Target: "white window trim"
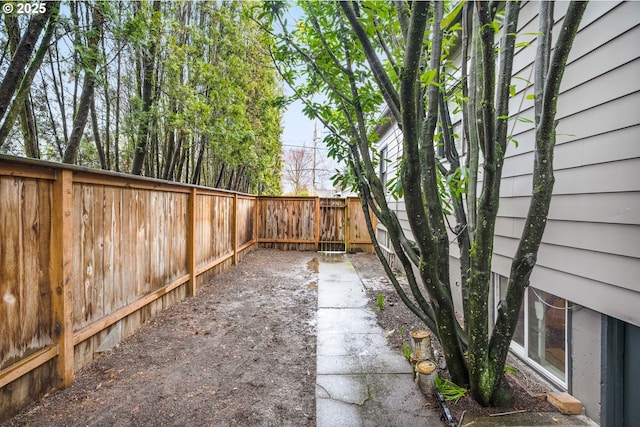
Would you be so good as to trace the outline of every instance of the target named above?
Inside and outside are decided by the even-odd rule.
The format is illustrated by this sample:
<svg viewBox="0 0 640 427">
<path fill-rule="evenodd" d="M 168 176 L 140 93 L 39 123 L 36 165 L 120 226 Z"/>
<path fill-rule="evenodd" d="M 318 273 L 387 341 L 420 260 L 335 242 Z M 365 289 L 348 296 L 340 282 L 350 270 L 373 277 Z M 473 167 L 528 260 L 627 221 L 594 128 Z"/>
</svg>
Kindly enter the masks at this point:
<svg viewBox="0 0 640 427">
<path fill-rule="evenodd" d="M 380 148 L 379 178 L 383 186 L 383 189 L 386 195 L 388 192 L 386 186 L 389 180 L 389 167 L 387 159 L 388 155 L 389 149 L 388 145 L 384 145 L 384 146 Z"/>
</svg>

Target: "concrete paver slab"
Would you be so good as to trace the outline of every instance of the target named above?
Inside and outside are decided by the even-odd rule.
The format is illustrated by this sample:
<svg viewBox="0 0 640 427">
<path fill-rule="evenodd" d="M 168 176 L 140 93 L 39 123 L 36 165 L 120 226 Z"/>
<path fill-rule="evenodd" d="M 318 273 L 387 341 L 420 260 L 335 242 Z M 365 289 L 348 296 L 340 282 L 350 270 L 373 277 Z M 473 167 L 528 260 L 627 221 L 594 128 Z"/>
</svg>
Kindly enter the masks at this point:
<svg viewBox="0 0 640 427">
<path fill-rule="evenodd" d="M 376 323 L 375 314 L 366 308 L 344 308 L 340 309 L 332 308 L 320 308 L 317 313 L 318 323 L 323 325 L 322 331 L 329 331 L 353 334 L 362 334 L 371 333 L 375 328 L 380 329 Z"/>
<path fill-rule="evenodd" d="M 386 338 L 380 334 L 346 334 L 334 331 L 319 331 L 317 337 L 317 354 L 324 356 L 335 356 L 352 354 L 356 354 L 367 350 L 383 348 L 387 345 Z"/>
<path fill-rule="evenodd" d="M 317 381 L 318 395 L 324 398 L 336 400 L 346 403 L 359 405 L 363 405 L 369 398 L 369 385 L 367 384 L 365 375 L 323 375 Z"/>
<path fill-rule="evenodd" d="M 412 382 L 412 374 L 381 374 L 377 375 L 323 375 L 318 381 L 318 411 L 328 423 L 326 425 L 340 426 L 345 425 L 374 426 L 433 426 L 441 424 L 427 424 L 424 415 L 427 409 L 423 408 L 424 400 L 422 396 L 414 394 L 412 387 L 405 387 Z M 348 417 L 345 424 L 341 419 L 344 415 Z"/>
<path fill-rule="evenodd" d="M 367 306 L 366 292 L 360 279 L 345 255 L 319 256 L 317 360 L 316 423 L 317 427 L 380 426 L 409 427 L 442 425 L 438 412 L 425 407 L 426 400 L 413 380 L 413 374 L 410 365 L 403 356 L 389 348 L 383 330 L 377 325 L 374 313 Z"/>
<path fill-rule="evenodd" d="M 323 426 L 330 427 L 363 427 L 362 418 L 359 412 L 359 408 L 355 405 L 331 399 L 323 398 L 316 398 L 316 426 L 319 427 Z"/>
<path fill-rule="evenodd" d="M 318 292 L 318 308 L 336 308 L 359 307 L 366 307 L 367 303 L 367 298 L 366 293 L 362 287 L 355 287 L 348 283 L 344 284 L 339 284 L 342 286 L 333 286 Z"/>
<path fill-rule="evenodd" d="M 348 374 L 353 373 L 359 374 L 378 373 L 393 373 L 391 374 L 405 373 L 412 374 L 411 367 L 404 358 L 398 358 L 397 355 L 387 353 L 385 354 L 372 354 L 371 351 L 366 353 L 345 355 L 329 356 L 317 355 L 317 375 L 324 375 Z"/>
</svg>

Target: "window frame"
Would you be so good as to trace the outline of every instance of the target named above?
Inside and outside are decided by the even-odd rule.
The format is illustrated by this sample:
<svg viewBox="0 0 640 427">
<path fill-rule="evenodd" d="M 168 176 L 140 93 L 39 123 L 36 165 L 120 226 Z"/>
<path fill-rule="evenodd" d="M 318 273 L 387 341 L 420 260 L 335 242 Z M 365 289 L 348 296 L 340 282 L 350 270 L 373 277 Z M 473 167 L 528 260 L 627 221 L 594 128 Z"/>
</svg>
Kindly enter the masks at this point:
<svg viewBox="0 0 640 427">
<path fill-rule="evenodd" d="M 523 338 L 524 346 L 512 340 L 510 344 L 510 351 L 521 360 L 528 365 L 545 378 L 564 390 L 568 390 L 569 380 L 569 355 L 570 351 L 569 328 L 570 323 L 569 314 L 569 302 L 565 298 L 564 321 L 564 379 L 559 377 L 550 370 L 529 356 L 530 344 L 530 334 L 529 329 L 530 325 L 529 312 L 529 290 L 531 287 L 535 291 L 541 291 L 541 290 L 530 285 L 525 292 L 523 303 L 524 315 L 523 319 L 524 323 L 524 336 Z M 493 324 L 497 316 L 497 308 L 501 298 L 500 287 L 500 277 L 507 278 L 495 272 L 493 274 L 493 294 L 494 298 L 493 309 Z M 542 291 L 553 296 L 557 296 L 546 291 Z"/>
</svg>

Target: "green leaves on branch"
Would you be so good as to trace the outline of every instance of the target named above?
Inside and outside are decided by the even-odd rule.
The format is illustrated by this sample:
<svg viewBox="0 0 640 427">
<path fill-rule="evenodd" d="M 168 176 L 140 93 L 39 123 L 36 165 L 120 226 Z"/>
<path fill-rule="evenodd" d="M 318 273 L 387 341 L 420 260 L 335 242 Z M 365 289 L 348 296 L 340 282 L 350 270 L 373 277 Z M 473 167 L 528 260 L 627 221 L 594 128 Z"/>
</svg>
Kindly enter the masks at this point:
<svg viewBox="0 0 640 427">
<path fill-rule="evenodd" d="M 428 86 L 433 83 L 438 73 L 438 70 L 434 69 L 430 70 L 428 70 L 421 74 L 420 79 L 422 86 L 426 88 Z M 435 84 L 439 86 L 438 82 L 433 84 Z"/>
</svg>

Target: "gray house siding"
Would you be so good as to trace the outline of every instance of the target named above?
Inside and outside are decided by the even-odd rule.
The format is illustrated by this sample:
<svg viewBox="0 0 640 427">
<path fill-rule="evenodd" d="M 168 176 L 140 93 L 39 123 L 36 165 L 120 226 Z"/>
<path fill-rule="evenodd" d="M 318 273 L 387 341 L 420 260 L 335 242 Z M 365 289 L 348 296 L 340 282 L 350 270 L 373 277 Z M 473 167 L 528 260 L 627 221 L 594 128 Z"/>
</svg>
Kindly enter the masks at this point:
<svg viewBox="0 0 640 427">
<path fill-rule="evenodd" d="M 640 228 L 640 2 L 597 1 L 589 4 L 573 47 L 563 79 L 557 112 L 558 126 L 554 165 L 556 181 L 546 229 L 537 264 L 531 277 L 532 287 L 565 299 L 568 303 L 567 318 L 567 370 L 564 386 L 583 402 L 588 416 L 597 421 L 601 418 L 601 361 L 602 319 L 609 316 L 640 327 Z M 507 276 L 523 228 L 531 194 L 534 141 L 533 125 L 515 118 L 533 119 L 533 101 L 525 98 L 534 91 L 531 85 L 536 35 L 538 2 L 523 3 L 519 21 L 520 35 L 518 41 L 532 42 L 532 46 L 520 50 L 515 57 L 514 71 L 517 94 L 509 101 L 512 120 L 509 128 L 518 145 L 510 143 L 506 153 L 492 267 L 495 273 Z M 385 146 L 391 165 L 396 165 L 400 150 L 400 133 L 394 125 L 386 132 L 377 147 Z M 455 290 L 459 290 L 458 249 L 454 244 L 451 249 L 451 280 Z M 555 2 L 555 19 L 559 23 L 567 8 L 567 2 Z M 403 202 L 393 203 L 405 228 L 409 229 Z M 389 176 L 394 176 L 395 170 L 389 167 Z M 455 305 L 460 308 L 459 294 Z"/>
<path fill-rule="evenodd" d="M 564 75 L 558 106 L 558 138 L 555 158 L 556 182 L 547 227 L 532 280 L 534 286 L 600 312 L 636 325 L 640 324 L 640 313 L 632 308 L 640 305 L 640 213 L 640 50 L 640 2 L 592 2 L 588 8 Z M 531 192 L 533 149 L 533 130 L 528 123 L 515 122 L 513 134 L 519 146 L 509 145 L 504 167 L 500 209 L 495 242 L 494 271 L 506 275 L 523 227 Z M 523 101 L 516 96 L 511 104 L 522 105 L 520 117 L 533 115 L 530 99 Z M 556 19 L 566 8 L 566 2 L 557 2 Z M 520 75 L 526 74 L 533 65 L 522 62 Z M 537 9 L 536 3 L 527 3 L 523 9 Z M 523 87 L 519 95 L 524 96 L 532 90 Z M 531 47 L 521 52 L 533 52 Z"/>
</svg>

